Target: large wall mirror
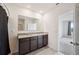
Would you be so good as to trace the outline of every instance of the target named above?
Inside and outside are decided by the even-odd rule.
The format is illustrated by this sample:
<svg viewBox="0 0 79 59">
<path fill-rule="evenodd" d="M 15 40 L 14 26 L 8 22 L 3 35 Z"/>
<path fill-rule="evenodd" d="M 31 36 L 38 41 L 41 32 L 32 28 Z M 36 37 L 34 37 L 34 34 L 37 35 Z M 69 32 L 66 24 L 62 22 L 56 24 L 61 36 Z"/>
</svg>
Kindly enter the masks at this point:
<svg viewBox="0 0 79 59">
<path fill-rule="evenodd" d="M 37 31 L 38 29 L 37 30 L 38 26 L 38 19 L 36 18 L 30 17 L 19 15 L 18 18 L 18 31 Z"/>
</svg>

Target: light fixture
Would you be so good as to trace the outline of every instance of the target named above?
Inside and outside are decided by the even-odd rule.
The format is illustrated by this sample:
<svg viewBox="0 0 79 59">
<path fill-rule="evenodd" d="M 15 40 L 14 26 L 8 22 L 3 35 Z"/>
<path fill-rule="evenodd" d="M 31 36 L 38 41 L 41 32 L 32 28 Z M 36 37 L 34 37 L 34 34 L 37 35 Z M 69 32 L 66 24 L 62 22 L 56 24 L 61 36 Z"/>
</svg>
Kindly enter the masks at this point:
<svg viewBox="0 0 79 59">
<path fill-rule="evenodd" d="M 31 8 L 31 5 L 27 5 L 27 8 Z"/>
<path fill-rule="evenodd" d="M 43 13 L 43 11 L 41 10 L 38 12 Z"/>
<path fill-rule="evenodd" d="M 56 3 L 56 5 L 59 5 L 61 3 Z"/>
</svg>

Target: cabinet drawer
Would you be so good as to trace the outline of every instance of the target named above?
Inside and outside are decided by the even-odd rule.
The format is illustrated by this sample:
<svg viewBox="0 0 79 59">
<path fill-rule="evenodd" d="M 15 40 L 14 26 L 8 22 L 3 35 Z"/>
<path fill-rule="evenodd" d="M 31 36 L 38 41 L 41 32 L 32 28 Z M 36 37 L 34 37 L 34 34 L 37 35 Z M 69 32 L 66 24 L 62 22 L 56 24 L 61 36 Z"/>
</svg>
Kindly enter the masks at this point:
<svg viewBox="0 0 79 59">
<path fill-rule="evenodd" d="M 29 38 L 21 38 L 23 39 L 19 39 L 19 42 L 23 43 L 29 40 Z"/>
</svg>

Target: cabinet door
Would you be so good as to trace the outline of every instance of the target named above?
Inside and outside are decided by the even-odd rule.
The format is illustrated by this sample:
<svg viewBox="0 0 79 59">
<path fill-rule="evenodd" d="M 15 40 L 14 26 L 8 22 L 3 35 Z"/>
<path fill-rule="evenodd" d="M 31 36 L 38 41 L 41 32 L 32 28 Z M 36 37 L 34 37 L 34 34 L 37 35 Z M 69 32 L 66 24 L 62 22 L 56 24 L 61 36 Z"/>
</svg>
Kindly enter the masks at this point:
<svg viewBox="0 0 79 59">
<path fill-rule="evenodd" d="M 31 51 L 37 49 L 37 37 L 32 37 L 30 38 L 31 40 Z"/>
<path fill-rule="evenodd" d="M 41 48 L 43 45 L 43 36 L 38 36 L 38 48 Z"/>
<path fill-rule="evenodd" d="M 26 38 L 22 39 L 19 39 L 19 54 L 25 54 L 30 51 L 29 45 L 30 47 L 29 38 L 24 39 Z"/>
<path fill-rule="evenodd" d="M 43 44 L 45 47 L 48 43 L 48 35 L 44 35 L 43 38 Z"/>
</svg>

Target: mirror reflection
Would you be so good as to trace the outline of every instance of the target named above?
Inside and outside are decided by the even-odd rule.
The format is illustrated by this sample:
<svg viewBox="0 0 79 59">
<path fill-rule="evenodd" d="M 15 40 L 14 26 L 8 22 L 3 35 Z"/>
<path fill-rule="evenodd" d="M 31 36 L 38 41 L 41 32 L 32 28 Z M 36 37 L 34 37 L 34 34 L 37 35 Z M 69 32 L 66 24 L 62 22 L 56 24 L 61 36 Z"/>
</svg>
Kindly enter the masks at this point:
<svg viewBox="0 0 79 59">
<path fill-rule="evenodd" d="M 38 21 L 38 19 L 30 17 L 19 15 L 18 18 L 18 31 L 37 31 Z"/>
</svg>

